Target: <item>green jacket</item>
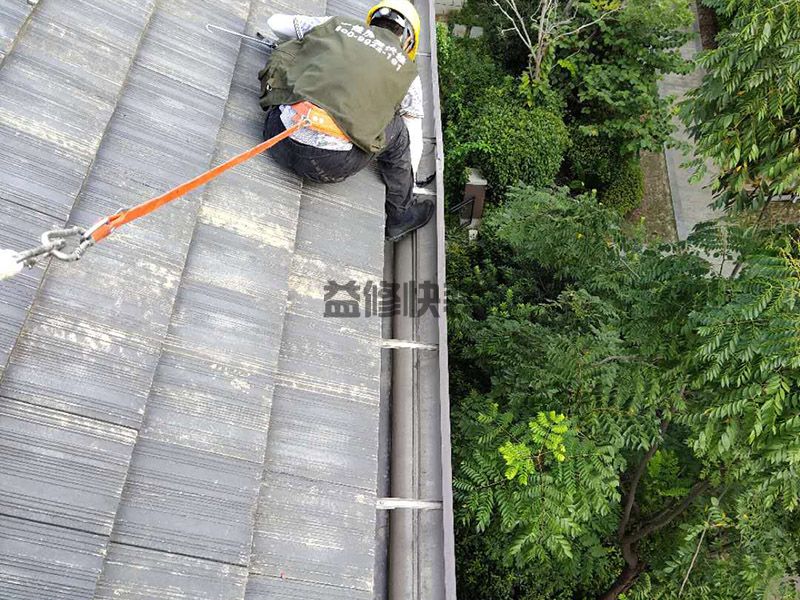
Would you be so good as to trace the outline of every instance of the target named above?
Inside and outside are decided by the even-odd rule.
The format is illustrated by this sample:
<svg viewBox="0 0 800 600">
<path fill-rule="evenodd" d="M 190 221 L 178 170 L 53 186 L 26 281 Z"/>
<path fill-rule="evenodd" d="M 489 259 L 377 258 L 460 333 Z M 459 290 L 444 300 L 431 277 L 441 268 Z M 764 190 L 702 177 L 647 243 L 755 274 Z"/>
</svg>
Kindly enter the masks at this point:
<svg viewBox="0 0 800 600">
<path fill-rule="evenodd" d="M 417 75 L 416 65 L 401 50 L 397 36 L 383 28 L 371 28 L 353 19 L 335 17 L 311 30 L 300 40 L 292 40 L 281 44 L 273 52 L 268 64 L 259 74 L 261 85 L 260 105 L 266 110 L 273 106 L 306 100 L 326 110 L 355 145 L 368 152 L 377 153 L 385 147 L 384 130 L 394 116 L 401 102 Z"/>
</svg>

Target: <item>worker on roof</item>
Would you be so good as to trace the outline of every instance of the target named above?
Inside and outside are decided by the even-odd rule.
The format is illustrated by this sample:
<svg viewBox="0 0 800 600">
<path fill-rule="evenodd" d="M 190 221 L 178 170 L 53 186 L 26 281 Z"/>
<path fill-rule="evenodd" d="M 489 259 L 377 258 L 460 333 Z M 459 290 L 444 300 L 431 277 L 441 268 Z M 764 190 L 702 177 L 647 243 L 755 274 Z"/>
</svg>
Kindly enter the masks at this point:
<svg viewBox="0 0 800 600">
<path fill-rule="evenodd" d="M 264 135 L 268 138 L 281 133 L 297 122 L 309 102 L 330 121 L 327 126 L 301 129 L 269 151 L 278 163 L 305 178 L 319 182 L 338 182 L 362 170 L 373 158 L 377 159 L 381 176 L 386 186 L 386 237 L 393 241 L 426 224 L 435 212 L 432 200 L 422 200 L 414 193 L 416 172 L 422 155 L 422 87 L 414 60 L 419 46 L 420 18 L 415 8 L 406 0 L 383 0 L 368 12 L 366 22 L 344 17 L 317 17 L 276 14 L 269 18 L 268 25 L 284 41 L 274 51 L 267 65 L 258 75 L 261 82 L 261 105 L 267 112 Z"/>
</svg>

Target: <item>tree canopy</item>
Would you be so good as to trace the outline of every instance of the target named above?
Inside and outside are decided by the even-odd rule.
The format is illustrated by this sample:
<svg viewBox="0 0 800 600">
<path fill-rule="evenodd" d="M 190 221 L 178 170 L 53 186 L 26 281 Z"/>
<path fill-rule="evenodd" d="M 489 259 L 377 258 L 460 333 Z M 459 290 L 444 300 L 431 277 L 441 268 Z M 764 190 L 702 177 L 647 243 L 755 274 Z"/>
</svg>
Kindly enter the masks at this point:
<svg viewBox="0 0 800 600">
<path fill-rule="evenodd" d="M 514 597 L 659 598 L 758 598 L 780 584 L 797 559 L 800 444 L 800 271 L 797 242 L 790 237 L 771 237 L 723 223 L 700 228 L 686 244 L 653 249 L 621 233 L 618 215 L 589 196 L 574 198 L 564 192 L 518 188 L 489 218 L 478 246 L 451 244 L 451 288 L 447 305 L 455 354 L 451 378 L 455 395 L 464 399 L 455 407 L 456 489 L 465 544 L 484 544 L 493 560 L 509 569 L 525 569 Z M 738 278 L 726 278 L 703 257 L 717 255 L 728 261 L 736 255 L 743 265 Z M 469 532 L 481 532 L 482 541 L 471 540 Z M 461 581 L 477 577 L 469 568 Z M 486 598 L 473 590 L 469 597 Z"/>
<path fill-rule="evenodd" d="M 701 55 L 698 62 L 706 71 L 701 85 L 690 93 L 688 99 L 682 106 L 682 116 L 695 140 L 698 157 L 694 162 L 699 174 L 705 173 L 707 160 L 712 161 L 719 173 L 714 182 L 718 205 L 738 210 L 759 209 L 775 197 L 797 198 L 800 194 L 800 19 L 800 2 L 792 0 L 715 0 L 713 4 L 730 25 L 717 36 L 718 47 Z"/>
</svg>

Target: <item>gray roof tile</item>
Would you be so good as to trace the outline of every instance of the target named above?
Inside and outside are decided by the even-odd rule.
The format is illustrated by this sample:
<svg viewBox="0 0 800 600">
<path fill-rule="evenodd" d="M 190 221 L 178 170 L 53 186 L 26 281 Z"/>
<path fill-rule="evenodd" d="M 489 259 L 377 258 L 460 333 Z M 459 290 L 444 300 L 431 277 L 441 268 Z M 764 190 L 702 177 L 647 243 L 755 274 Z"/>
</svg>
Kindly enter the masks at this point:
<svg viewBox="0 0 800 600">
<path fill-rule="evenodd" d="M 76 264 L 40 267 L 0 286 L 0 367 L 10 361 L 0 381 L 0 597 L 14 600 L 188 598 L 200 600 L 372 598 L 375 557 L 375 501 L 381 372 L 381 318 L 325 318 L 324 286 L 329 280 L 379 283 L 384 273 L 383 186 L 373 168 L 337 185 L 305 184 L 261 155 L 186 198 L 118 232 Z M 45 227 L 70 221 L 81 225 L 157 194 L 262 141 L 263 114 L 255 101 L 265 52 L 204 28 L 206 22 L 254 33 L 272 12 L 326 13 L 324 1 L 285 2 L 274 0 L 46 0 L 32 10 L 21 0 L 0 0 L 0 246 L 27 247 Z M 330 0 L 326 12 L 362 17 L 370 3 L 363 0 Z M 12 53 L 2 56 L 30 13 Z"/>
<path fill-rule="evenodd" d="M 98 534 L 109 535 L 127 470 L 130 454 L 135 438 L 135 432 L 112 424 L 3 398 L 0 402 L 0 514 L 30 519 Z"/>
<path fill-rule="evenodd" d="M 25 247 L 41 233 L 40 224 L 62 224 L 66 221 L 108 124 L 154 4 L 153 0 L 141 2 L 101 0 L 93 2 L 43 2 L 34 9 L 22 0 L 10 0 L 4 3 L 0 15 L 4 35 L 16 35 L 22 18 L 32 10 L 28 26 L 17 42 L 12 53 L 0 63 L 0 202 L 0 231 L 17 230 L 10 237 L 23 234 L 29 238 L 25 245 L 12 244 L 16 248 Z M 15 309 L 5 312 L 0 336 L 0 369 L 5 367 L 11 349 L 36 292 L 43 270 L 39 268 L 25 274 L 26 285 L 0 285 L 0 305 L 12 305 Z M 105 25 L 102 29 L 79 15 L 88 10 Z M 4 232 L 2 242 L 11 241 Z"/>
<path fill-rule="evenodd" d="M 243 598 L 246 581 L 246 569 L 209 561 L 140 548 L 111 543 L 94 599 L 99 600 L 235 600 Z"/>
<path fill-rule="evenodd" d="M 0 515 L 0 598 L 11 600 L 83 600 L 92 597 L 104 556 L 104 537 L 88 533 Z"/>
<path fill-rule="evenodd" d="M 259 515 L 254 534 L 251 573 L 321 584 L 316 590 L 321 595 L 306 598 L 327 598 L 326 593 L 335 593 L 334 587 L 371 592 L 373 583 L 375 495 L 360 489 L 324 483 L 290 474 L 268 471 L 259 502 Z"/>
<path fill-rule="evenodd" d="M 253 511 L 260 486 L 262 465 L 168 443 L 138 438 L 111 539 L 116 542 L 235 564 L 246 564 L 249 557 Z"/>
</svg>

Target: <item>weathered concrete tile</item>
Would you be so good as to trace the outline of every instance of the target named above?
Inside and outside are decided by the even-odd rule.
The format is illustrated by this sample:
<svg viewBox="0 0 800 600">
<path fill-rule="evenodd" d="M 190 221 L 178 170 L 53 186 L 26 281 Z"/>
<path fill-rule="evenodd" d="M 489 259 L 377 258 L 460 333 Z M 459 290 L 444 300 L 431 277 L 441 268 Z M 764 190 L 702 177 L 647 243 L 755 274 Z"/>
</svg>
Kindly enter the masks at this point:
<svg viewBox="0 0 800 600">
<path fill-rule="evenodd" d="M 8 53 L 17 36 L 33 9 L 33 5 L 27 2 L 3 1 L 0 5 L 0 65 Z"/>
<path fill-rule="evenodd" d="M 250 0 L 227 0 L 223 3 L 212 0 L 198 0 L 191 2 L 175 2 L 163 3 L 153 17 L 152 34 L 148 39 L 149 60 L 147 67 L 199 92 L 216 96 L 223 100 L 227 98 L 232 67 L 235 63 L 240 42 L 235 37 L 208 31 L 204 26 L 209 23 L 237 31 L 243 28 L 249 9 Z"/>
<path fill-rule="evenodd" d="M 363 21 L 368 10 L 374 3 L 366 2 L 362 0 L 328 0 L 326 11 L 327 15 L 346 16 L 360 19 Z"/>
<path fill-rule="evenodd" d="M 90 252 L 79 264 L 53 265 L 8 366 L 0 390 L 4 394 L 31 402 L 138 428 L 177 289 L 194 226 L 199 196 L 197 192 L 131 225 Z M 212 15 L 230 27 L 241 26 L 245 10 L 241 2 L 221 5 L 183 0 L 161 2 L 148 29 L 80 199 L 72 213 L 72 221 L 89 225 L 101 216 L 142 201 L 200 173 L 208 167 L 225 105 L 224 88 L 229 85 L 239 44 L 232 40 L 220 41 L 203 28 Z M 204 90 L 197 89 L 194 74 L 204 69 L 215 83 L 203 79 Z"/>
<path fill-rule="evenodd" d="M 142 432 L 151 438 L 262 464 L 274 375 L 276 369 L 283 325 L 289 257 L 288 250 L 263 243 L 259 239 L 246 238 L 223 228 L 200 223 L 197 228 L 165 344 L 154 380 Z"/>
<path fill-rule="evenodd" d="M 383 253 L 375 253 L 375 239 L 384 236 L 384 208 L 382 202 L 379 207 L 368 199 L 384 194 L 384 186 L 370 177 L 359 180 L 353 178 L 339 184 L 325 185 L 307 183 L 304 187 L 304 207 L 303 218 L 298 227 L 298 251 L 313 254 L 346 266 L 376 274 L 383 268 Z"/>
<path fill-rule="evenodd" d="M 106 537 L 6 516 L 0 516 L 0 597 L 10 600 L 42 600 L 47 599 L 70 600 L 90 600 L 93 595 L 96 580 L 100 572 L 105 551 Z"/>
<path fill-rule="evenodd" d="M 272 377 L 261 370 L 258 364 L 243 365 L 236 361 L 226 361 L 200 356 L 189 351 L 166 348 L 161 357 L 141 433 L 151 439 L 259 464 L 263 461 L 272 392 Z"/>
<path fill-rule="evenodd" d="M 259 511 L 253 539 L 253 554 L 249 572 L 274 577 L 283 575 L 288 579 L 348 588 L 368 592 L 372 591 L 375 533 L 375 495 L 358 489 L 322 483 L 289 474 L 267 471 L 259 502 Z"/>
<path fill-rule="evenodd" d="M 319 255 L 296 252 L 293 257 L 292 268 L 289 280 L 290 313 L 313 321 L 320 320 L 319 325 L 333 328 L 343 334 L 354 337 L 355 341 L 371 341 L 375 344 L 380 336 L 380 329 L 376 324 L 381 305 L 382 273 L 356 269 Z M 376 249 L 373 244 L 373 253 L 382 253 L 382 249 Z M 391 289 L 387 288 L 384 293 L 391 294 Z M 388 311 L 388 303 L 383 305 Z"/>
<path fill-rule="evenodd" d="M 0 230 L 11 233 L 9 247 L 22 249 L 34 246 L 43 230 L 65 222 L 103 136 L 153 8 L 154 1 L 77 0 L 70 2 L 53 0 L 39 4 L 11 54 L 2 63 L 0 72 Z M 5 367 L 10 350 L 36 293 L 43 271 L 36 269 L 0 287 L 0 305 L 14 309 L 4 310 L 0 347 L 0 371 Z M 16 30 L 31 8 L 26 2 L 3 2 L 0 8 L 0 37 L 16 35 Z"/>
<path fill-rule="evenodd" d="M 0 394 L 35 404 L 131 427 L 137 427 L 141 421 L 142 406 L 147 397 L 152 374 L 148 367 L 157 361 L 159 349 L 156 339 L 141 334 L 134 329 L 126 329 L 123 322 L 119 327 L 98 322 L 86 307 L 86 296 L 66 298 L 61 303 L 53 293 L 47 296 L 48 302 L 42 302 L 31 312 L 0 386 Z M 45 284 L 43 291 L 46 295 L 52 288 Z M 70 290 L 60 290 L 64 296 Z"/>
<path fill-rule="evenodd" d="M 211 184 L 204 198 L 199 217 L 201 223 L 233 233 L 255 244 L 262 253 L 284 251 L 288 253 L 294 248 L 300 192 L 300 185 L 296 177 L 289 178 L 283 170 L 277 169 L 272 160 L 266 156 L 258 156 Z M 222 145 L 237 153 L 246 150 L 261 139 L 251 131 L 247 136 L 233 133 L 227 129 L 221 131 Z M 253 268 L 264 272 L 257 279 L 270 278 L 269 267 L 275 257 L 265 255 L 261 257 L 253 257 Z M 281 283 L 285 285 L 284 277 Z"/>
<path fill-rule="evenodd" d="M 292 473 L 298 476 L 325 482 L 362 488 L 369 492 L 374 492 L 377 480 L 378 420 L 378 406 L 330 394 L 317 394 L 280 385 L 276 390 L 269 437 L 267 471 Z"/>
<path fill-rule="evenodd" d="M 232 362 L 257 363 L 262 369 L 274 369 L 277 361 L 277 345 L 282 329 L 282 315 L 286 298 L 288 267 L 290 261 L 289 228 L 273 237 L 265 226 L 252 234 L 260 239 L 248 238 L 221 227 L 198 223 L 170 327 L 170 342 L 202 349 L 203 354 Z M 210 208 L 203 211 L 207 219 L 222 224 L 229 224 L 226 216 Z"/>
<path fill-rule="evenodd" d="M 136 432 L 125 428 L 11 400 L 0 397 L 0 514 L 30 519 L 99 534 L 109 535 L 127 470 Z"/>
<path fill-rule="evenodd" d="M 339 586 L 322 585 L 298 579 L 290 579 L 278 576 L 268 576 L 256 574 L 250 574 L 247 583 L 245 600 L 273 600 L 277 599 L 286 600 L 372 600 L 374 597 L 370 591 L 353 589 Z"/>
<path fill-rule="evenodd" d="M 30 300 L 36 292 L 43 270 L 41 266 L 31 270 L 26 269 L 20 274 L 13 278 L 2 282 L 0 286 L 0 374 L 4 368 L 19 333 L 20 326 L 24 320 L 30 305 Z M 20 249 L 33 247 L 38 241 L 38 236 L 52 225 L 51 219 L 45 215 L 11 203 L 0 202 L 0 248 Z"/>
<path fill-rule="evenodd" d="M 351 318 L 347 319 L 299 316 L 289 311 L 286 316 L 284 340 L 281 346 L 280 368 L 276 381 L 282 386 L 330 396 L 347 398 L 353 401 L 375 406 L 379 403 L 380 373 L 380 348 L 378 344 L 380 333 L 380 318 Z M 365 322 L 375 330 L 373 337 L 368 337 L 354 328 L 356 324 Z"/>
<path fill-rule="evenodd" d="M 253 513 L 260 480 L 262 465 L 139 437 L 137 441 L 111 539 L 117 542 L 236 564 L 245 564 L 249 554 Z"/>
<path fill-rule="evenodd" d="M 326 14 L 326 6 L 329 2 L 323 2 L 319 0 L 264 0 L 263 4 L 267 10 L 266 16 L 276 13 L 312 15 L 317 16 Z M 266 17 L 259 21 L 255 22 L 265 28 Z M 336 13 L 328 12 L 327 14 L 338 14 Z"/>
<path fill-rule="evenodd" d="M 94 598 L 96 600 L 149 600 L 153 599 L 186 600 L 236 600 L 244 597 L 247 573 L 244 568 L 152 550 L 121 545 L 113 542 L 108 546 L 108 553 Z"/>
<path fill-rule="evenodd" d="M 259 156 L 209 185 L 200 207 L 141 430 L 113 539 L 160 550 L 245 565 L 249 562 L 253 518 L 262 475 L 274 374 L 277 366 L 300 197 L 300 184 L 297 178 L 282 171 L 270 158 Z M 256 102 L 257 90 L 234 84 L 225 108 L 213 161 L 214 165 L 262 141 L 263 114 Z M 258 67 L 251 68 L 256 50 L 243 47 L 234 71 L 234 81 L 246 70 L 254 81 Z"/>
<path fill-rule="evenodd" d="M 124 82 L 143 30 L 153 8 L 152 0 L 141 2 L 82 1 L 41 3 L 12 54 L 6 59 L 0 72 L 0 139 L 0 181 L 5 198 L 48 214 L 64 223 L 114 109 L 117 96 Z M 14 163 L 6 160 L 17 155 L 33 157 L 36 168 L 15 169 Z"/>
</svg>

